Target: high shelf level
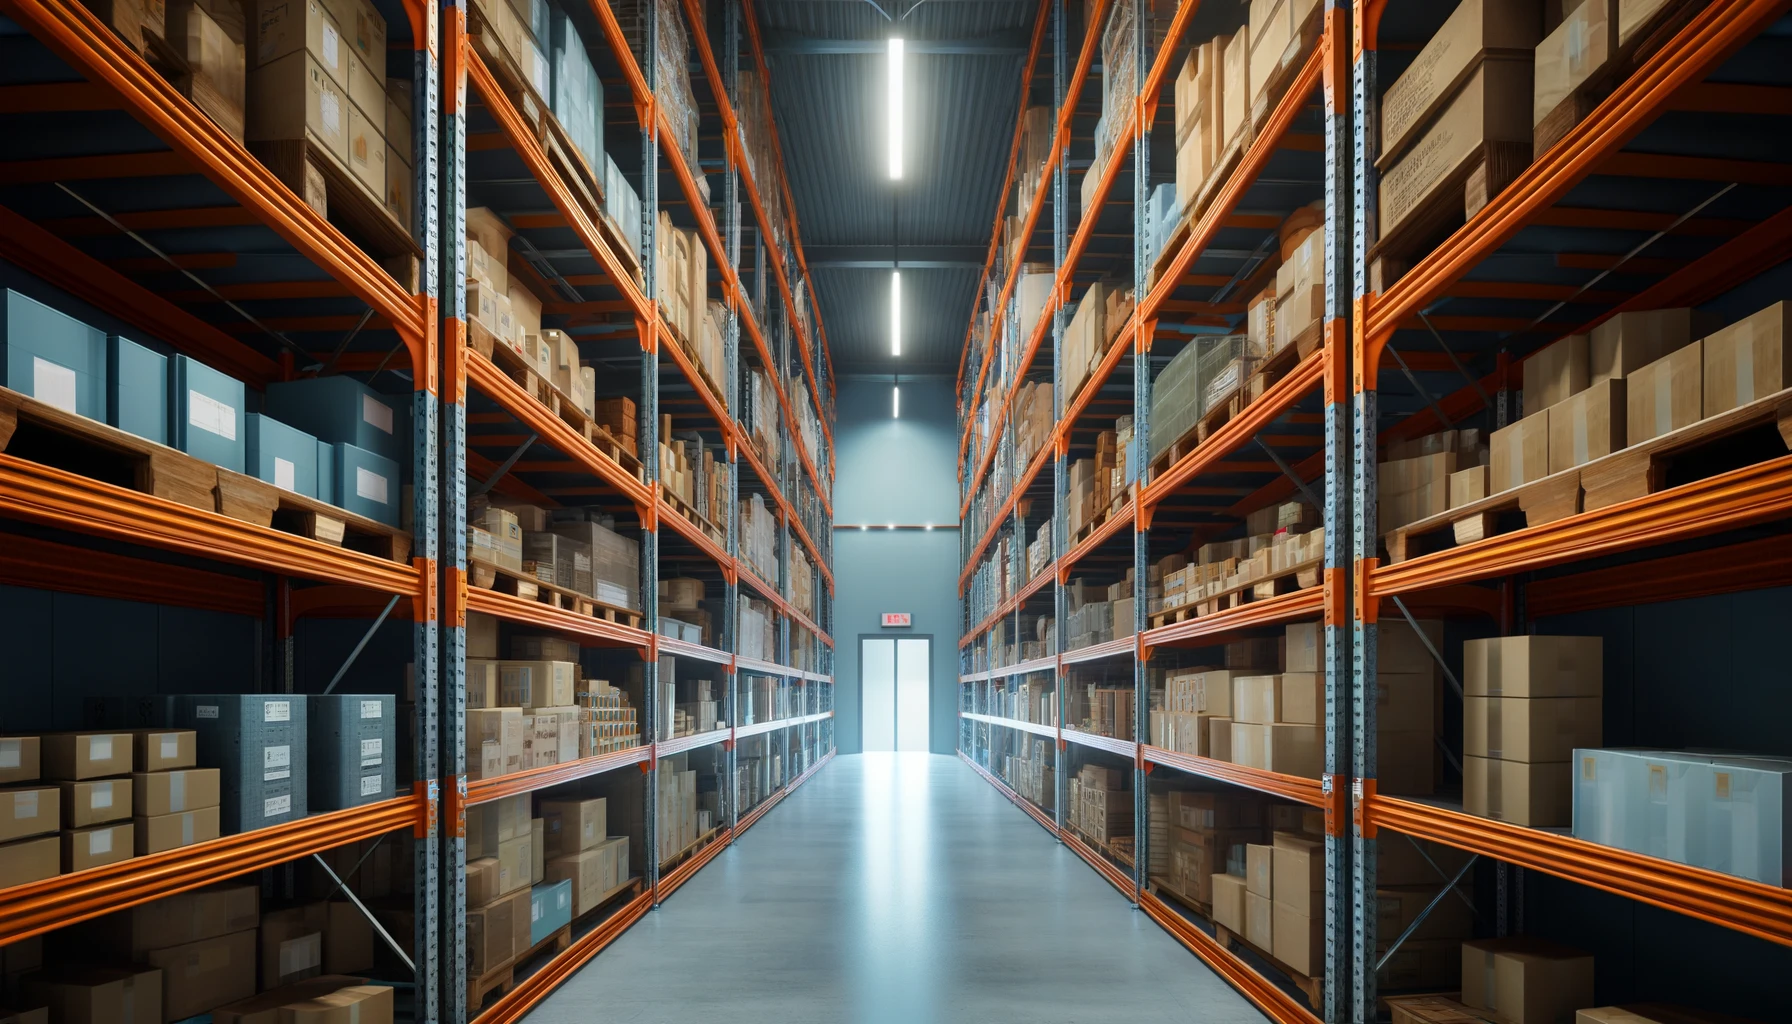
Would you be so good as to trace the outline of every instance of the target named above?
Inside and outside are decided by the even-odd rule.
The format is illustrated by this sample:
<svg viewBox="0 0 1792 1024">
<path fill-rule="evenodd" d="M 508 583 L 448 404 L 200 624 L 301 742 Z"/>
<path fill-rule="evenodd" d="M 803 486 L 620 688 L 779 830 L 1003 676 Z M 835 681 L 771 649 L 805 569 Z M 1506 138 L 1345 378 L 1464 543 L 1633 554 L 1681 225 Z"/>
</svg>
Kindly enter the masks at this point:
<svg viewBox="0 0 1792 1024">
<path fill-rule="evenodd" d="M 1786 714 L 1774 628 L 1785 609 L 1792 402 L 1782 323 L 1788 291 L 1787 4 L 1744 0 L 1603 2 L 1254 0 L 1248 4 L 1097 0 L 1041 5 L 1022 81 L 1022 112 L 959 377 L 963 523 L 960 755 L 1277 1021 L 1386 1020 L 1389 996 L 1445 992 L 1479 1010 L 1462 953 L 1483 939 L 1530 934 L 1581 949 L 1584 1007 L 1655 1000 L 1774 1020 L 1785 1004 L 1764 980 L 1789 966 L 1792 904 L 1773 853 L 1717 855 L 1624 836 L 1621 811 L 1594 818 L 1619 782 L 1592 764 L 1611 747 L 1643 747 L 1694 777 L 1788 772 L 1784 739 L 1759 724 Z M 1552 693 L 1512 689 L 1513 653 L 1562 635 L 1585 669 Z M 1562 696 L 1555 738 L 1520 751 L 1521 719 Z M 1402 1001 L 1399 1019 L 1428 1021 L 1446 1003 Z"/>
</svg>

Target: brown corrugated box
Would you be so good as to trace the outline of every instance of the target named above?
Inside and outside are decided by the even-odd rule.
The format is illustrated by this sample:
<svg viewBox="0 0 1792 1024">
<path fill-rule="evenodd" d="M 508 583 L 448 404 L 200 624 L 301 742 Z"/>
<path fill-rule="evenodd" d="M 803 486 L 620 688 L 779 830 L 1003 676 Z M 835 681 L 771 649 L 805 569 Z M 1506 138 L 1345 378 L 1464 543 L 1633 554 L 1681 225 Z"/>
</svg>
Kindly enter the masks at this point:
<svg viewBox="0 0 1792 1024">
<path fill-rule="evenodd" d="M 1207 756 L 1217 760 L 1231 762 L 1233 757 L 1232 730 L 1234 723 L 1232 719 L 1227 717 L 1214 717 L 1208 720 L 1209 729 L 1207 746 L 1208 752 Z"/>
<path fill-rule="evenodd" d="M 1497 494 L 1542 478 L 1549 473 L 1549 446 L 1551 409 L 1546 408 L 1526 416 L 1517 422 L 1492 433 L 1490 440 L 1490 491 Z"/>
<path fill-rule="evenodd" d="M 1571 822 L 1571 764 L 1566 762 L 1531 764 L 1465 755 L 1463 762 L 1465 811 L 1476 816 L 1523 825 L 1539 827 L 1568 826 Z"/>
<path fill-rule="evenodd" d="M 1594 1002 L 1594 958 L 1588 953 L 1530 936 L 1512 936 L 1504 938 L 1472 940 L 1462 945 L 1461 994 L 1464 1005 L 1494 1014 L 1512 1024 L 1542 1024 L 1568 1020 L 1575 1011 Z"/>
<path fill-rule="evenodd" d="M 1246 898 L 1248 894 L 1246 880 L 1240 876 L 1216 873 L 1211 878 L 1213 917 L 1215 923 L 1222 925 L 1237 933 L 1244 933 L 1247 921 Z"/>
<path fill-rule="evenodd" d="M 134 737 L 129 733 L 91 732 L 48 733 L 42 737 L 42 770 L 45 778 L 60 781 L 74 781 L 127 774 L 131 771 Z"/>
<path fill-rule="evenodd" d="M 132 777 L 133 813 L 142 816 L 158 816 L 216 806 L 220 803 L 220 770 L 211 768 L 187 768 L 167 771 L 134 773 Z"/>
<path fill-rule="evenodd" d="M 22 983 L 26 1001 L 48 1006 L 55 1024 L 150 1024 L 161 1019 L 163 1002 L 163 973 L 156 969 L 95 967 L 66 965 L 52 966 L 48 971 L 27 976 Z"/>
<path fill-rule="evenodd" d="M 1231 726 L 1231 750 L 1233 763 L 1289 775 L 1318 778 L 1323 766 L 1323 734 L 1319 727 L 1312 725 L 1280 724 L 1251 724 L 1234 722 Z"/>
<path fill-rule="evenodd" d="M 1576 747 L 1592 748 L 1602 745 L 1602 701 L 1601 697 L 1533 698 L 1465 697 L 1464 754 L 1530 763 L 1571 761 Z"/>
<path fill-rule="evenodd" d="M 133 729 L 133 772 L 157 772 L 194 766 L 196 762 L 196 733 L 192 730 L 170 729 Z"/>
<path fill-rule="evenodd" d="M 261 919 L 258 939 L 261 987 L 266 990 L 290 984 L 323 974 L 324 909 L 322 904 L 311 904 L 265 913 Z"/>
<path fill-rule="evenodd" d="M 1273 900 L 1280 906 L 1286 906 L 1300 916 L 1307 917 L 1324 912 L 1325 850 L 1322 841 L 1291 832 L 1275 832 L 1272 843 Z"/>
<path fill-rule="evenodd" d="M 61 826 L 61 803 L 57 789 L 53 787 L 22 786 L 0 790 L 0 843 L 31 836 L 56 832 Z"/>
<path fill-rule="evenodd" d="M 1485 465 L 1476 465 L 1451 474 L 1449 478 L 1449 504 L 1451 508 L 1458 508 L 1489 496 L 1489 467 Z"/>
<path fill-rule="evenodd" d="M 0 889 L 53 877 L 61 873 L 61 840 L 59 835 L 49 835 L 39 838 L 27 839 L 0 845 Z"/>
<path fill-rule="evenodd" d="M 1582 697 L 1603 695 L 1603 638 L 1538 635 L 1469 640 L 1463 644 L 1464 690 L 1466 696 L 1549 697 Z"/>
<path fill-rule="evenodd" d="M 1538 123 L 1604 67 L 1615 54 L 1618 45 L 1615 0 L 1581 0 L 1575 8 L 1566 12 L 1561 23 L 1535 47 L 1534 123 Z"/>
<path fill-rule="evenodd" d="M 69 873 L 130 859 L 135 855 L 134 826 L 128 821 L 73 830 L 62 830 L 62 873 Z"/>
<path fill-rule="evenodd" d="M 467 893 L 468 906 L 485 906 L 502 895 L 499 889 L 499 860 L 495 857 L 482 857 L 469 860 L 465 863 L 464 874 Z"/>
<path fill-rule="evenodd" d="M 1483 143 L 1521 143 L 1527 154 L 1531 143 L 1531 55 L 1527 52 L 1522 55 L 1492 54 L 1484 56 L 1432 124 L 1383 174 L 1380 187 L 1380 237 L 1390 238 L 1440 190 L 1463 184 L 1461 174 L 1483 151 Z"/>
<path fill-rule="evenodd" d="M 1380 152 L 1385 156 L 1396 156 L 1412 132 L 1440 107 L 1471 73 L 1478 57 L 1485 49 L 1531 50 L 1542 37 L 1541 6 L 1528 0 L 1463 0 L 1402 74 L 1390 85 L 1381 101 Z"/>
<path fill-rule="evenodd" d="M 1276 675 L 1246 675 L 1235 677 L 1232 681 L 1232 716 L 1234 721 L 1241 724 L 1271 724 L 1281 719 L 1281 692 Z"/>
<path fill-rule="evenodd" d="M 1429 731 L 1434 729 L 1437 682 L 1435 672 L 1381 672 L 1377 673 L 1375 695 L 1377 733 L 1390 732 Z"/>
<path fill-rule="evenodd" d="M 1626 445 L 1626 381 L 1608 378 L 1595 383 L 1549 409 L 1549 472 L 1560 472 L 1623 449 Z"/>
<path fill-rule="evenodd" d="M 1697 340 L 1634 371 L 1626 380 L 1626 445 L 1633 445 L 1696 423 L 1703 418 L 1703 344 Z"/>
<path fill-rule="evenodd" d="M 213 1024 L 280 1024 L 282 1007 L 363 983 L 365 978 L 331 975 L 326 975 L 264 992 L 252 997 L 217 1008 L 212 1012 Z"/>
<path fill-rule="evenodd" d="M 1274 959 L 1297 973 L 1311 976 L 1323 974 L 1324 953 L 1323 906 L 1316 915 L 1303 914 L 1282 902 L 1275 902 L 1272 907 L 1273 922 L 1272 933 Z"/>
<path fill-rule="evenodd" d="M 393 990 L 387 986 L 358 984 L 283 1005 L 279 1012 L 279 1024 L 391 1024 L 393 1017 Z"/>
<path fill-rule="evenodd" d="M 1592 329 L 1589 340 L 1590 380 L 1627 377 L 1639 369 L 1687 345 L 1713 325 L 1711 318 L 1686 308 L 1667 309 L 1618 313 Z"/>
<path fill-rule="evenodd" d="M 1792 304 L 1782 301 L 1767 307 L 1734 324 L 1714 332 L 1703 339 L 1703 416 L 1710 417 L 1775 393 L 1792 386 L 1792 358 L 1788 358 L 1788 319 L 1792 312 Z"/>
<path fill-rule="evenodd" d="M 118 958 L 139 959 L 150 949 L 182 944 L 255 928 L 260 922 L 260 885 L 223 883 L 173 895 L 132 909 L 112 914 L 79 927 L 79 941 L 85 946 Z"/>
<path fill-rule="evenodd" d="M 470 974 L 476 977 L 483 975 L 500 965 L 514 955 L 513 900 L 500 899 L 483 907 L 469 908 L 466 913 L 466 936 L 467 968 Z"/>
<path fill-rule="evenodd" d="M 41 740 L 36 736 L 16 736 L 0 738 L 0 784 L 35 781 L 40 778 Z"/>
<path fill-rule="evenodd" d="M 1314 725 L 1319 724 L 1325 704 L 1325 675 L 1317 672 L 1286 672 L 1276 676 L 1280 710 L 1280 721 L 1284 723 Z"/>
<path fill-rule="evenodd" d="M 1245 933 L 1247 941 L 1263 950 L 1273 950 L 1274 941 L 1274 903 L 1269 897 L 1246 891 L 1246 910 Z"/>
<path fill-rule="evenodd" d="M 147 952 L 145 961 L 163 970 L 164 1022 L 179 1021 L 255 994 L 257 932 L 252 929 Z"/>
<path fill-rule="evenodd" d="M 135 852 L 138 857 L 192 845 L 218 838 L 220 834 L 220 811 L 216 805 L 187 811 L 151 816 L 136 816 L 132 819 L 135 832 Z"/>
<path fill-rule="evenodd" d="M 68 828 L 78 828 L 130 818 L 132 813 L 132 791 L 129 779 L 113 778 L 58 783 L 63 823 Z"/>
<path fill-rule="evenodd" d="M 1583 334 L 1564 337 L 1531 355 L 1523 361 L 1523 396 L 1525 409 L 1531 411 L 1546 409 L 1568 399 L 1587 387 L 1590 381 L 1589 336 Z"/>
</svg>

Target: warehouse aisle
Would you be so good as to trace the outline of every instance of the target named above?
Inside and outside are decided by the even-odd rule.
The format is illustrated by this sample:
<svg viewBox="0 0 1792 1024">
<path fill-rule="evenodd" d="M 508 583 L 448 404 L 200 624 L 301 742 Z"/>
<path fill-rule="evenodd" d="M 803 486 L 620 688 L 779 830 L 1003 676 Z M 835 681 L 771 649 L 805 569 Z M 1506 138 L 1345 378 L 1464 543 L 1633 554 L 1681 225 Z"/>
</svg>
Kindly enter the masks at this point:
<svg viewBox="0 0 1792 1024">
<path fill-rule="evenodd" d="M 1122 899 L 1098 875 L 953 756 L 888 754 L 840 756 L 535 1010 L 530 1024 L 727 1020 L 744 1024 L 895 1024 L 1029 1022 L 1256 1022 L 1265 1019 L 1203 963 Z M 1075 937 L 1067 948 L 1052 948 L 1053 935 Z"/>
</svg>

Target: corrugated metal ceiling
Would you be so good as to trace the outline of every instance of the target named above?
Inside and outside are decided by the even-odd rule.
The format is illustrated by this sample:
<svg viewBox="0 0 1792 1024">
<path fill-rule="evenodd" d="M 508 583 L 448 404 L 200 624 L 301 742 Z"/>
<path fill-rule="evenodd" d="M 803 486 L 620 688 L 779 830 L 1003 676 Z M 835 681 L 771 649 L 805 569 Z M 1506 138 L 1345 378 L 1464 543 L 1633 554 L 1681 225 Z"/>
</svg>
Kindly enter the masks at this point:
<svg viewBox="0 0 1792 1024">
<path fill-rule="evenodd" d="M 979 270 L 988 245 L 1016 117 L 1025 44 L 1040 8 L 1035 1 L 878 0 L 890 20 L 866 0 L 776 0 L 756 5 L 771 64 L 772 94 L 785 164 L 838 373 L 952 373 L 960 353 Z M 906 66 L 909 109 L 904 181 L 891 183 L 885 176 L 885 59 L 880 52 L 827 54 L 814 40 L 882 41 L 894 35 L 916 41 L 992 43 L 973 53 L 910 53 Z M 898 361 L 889 355 L 889 276 L 887 267 L 843 266 L 823 255 L 829 248 L 852 246 L 855 264 L 870 258 L 887 260 L 890 245 L 935 247 L 933 252 L 908 254 L 934 260 L 932 268 L 904 270 L 904 355 Z M 950 264 L 940 268 L 938 247 L 950 247 Z"/>
</svg>

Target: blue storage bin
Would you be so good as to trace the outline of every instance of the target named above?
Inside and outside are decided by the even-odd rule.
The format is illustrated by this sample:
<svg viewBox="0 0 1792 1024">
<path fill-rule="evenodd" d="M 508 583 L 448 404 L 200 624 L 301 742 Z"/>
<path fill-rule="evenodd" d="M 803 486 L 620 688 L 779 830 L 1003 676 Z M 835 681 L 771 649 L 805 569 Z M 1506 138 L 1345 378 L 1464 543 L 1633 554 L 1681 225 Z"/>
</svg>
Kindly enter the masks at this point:
<svg viewBox="0 0 1792 1024">
<path fill-rule="evenodd" d="M 5 290 L 4 316 L 0 318 L 0 384 L 63 410 L 104 422 L 107 418 L 107 347 L 106 334 L 16 291 Z"/>
<path fill-rule="evenodd" d="M 169 423 L 168 408 L 168 360 L 166 356 L 121 336 L 111 334 L 107 339 L 108 424 L 156 443 L 167 444 Z"/>
<path fill-rule="evenodd" d="M 246 472 L 245 389 L 242 382 L 185 355 L 175 355 L 169 406 L 172 417 L 172 446 L 191 455 L 239 473 Z"/>
<path fill-rule="evenodd" d="M 402 483 L 397 462 L 351 444 L 339 443 L 333 446 L 335 493 L 333 504 L 348 511 L 394 527 L 400 526 L 400 503 L 402 499 Z"/>
<path fill-rule="evenodd" d="M 333 505 L 338 504 L 337 482 L 335 469 L 336 463 L 334 445 L 326 441 L 316 440 L 316 459 L 317 499 Z"/>
<path fill-rule="evenodd" d="M 561 928 L 570 924 L 572 912 L 572 879 L 563 879 L 555 882 L 545 882 L 534 886 L 531 890 L 531 913 L 530 940 L 531 946 L 539 944 Z"/>
<path fill-rule="evenodd" d="M 247 418 L 247 462 L 251 475 L 295 493 L 314 498 L 318 497 L 318 442 L 313 436 L 263 414 L 249 414 Z"/>
<path fill-rule="evenodd" d="M 410 396 L 387 396 L 348 376 L 330 376 L 271 384 L 266 391 L 263 412 L 332 444 L 350 444 L 397 462 L 401 467 L 410 464 Z"/>
</svg>

